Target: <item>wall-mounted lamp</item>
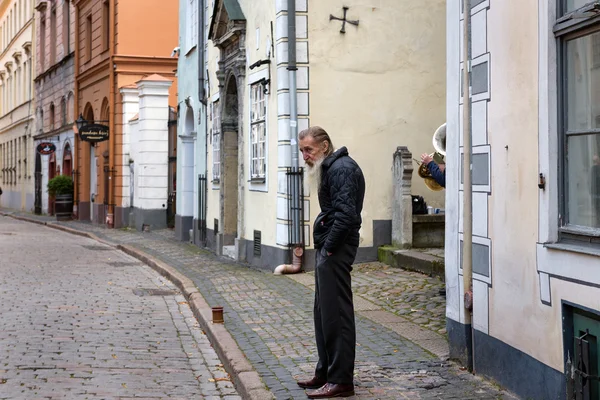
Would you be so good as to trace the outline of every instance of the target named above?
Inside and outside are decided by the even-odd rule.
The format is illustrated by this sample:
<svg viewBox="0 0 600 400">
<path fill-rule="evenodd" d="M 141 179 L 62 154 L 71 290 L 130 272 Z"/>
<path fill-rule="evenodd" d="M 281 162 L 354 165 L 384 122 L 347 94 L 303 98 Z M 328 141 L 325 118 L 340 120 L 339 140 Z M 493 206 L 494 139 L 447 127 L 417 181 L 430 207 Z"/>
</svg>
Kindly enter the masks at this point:
<svg viewBox="0 0 600 400">
<path fill-rule="evenodd" d="M 83 126 L 87 125 L 87 121 L 83 118 L 82 114 L 80 114 L 76 121 L 76 125 L 79 131 Z"/>
</svg>

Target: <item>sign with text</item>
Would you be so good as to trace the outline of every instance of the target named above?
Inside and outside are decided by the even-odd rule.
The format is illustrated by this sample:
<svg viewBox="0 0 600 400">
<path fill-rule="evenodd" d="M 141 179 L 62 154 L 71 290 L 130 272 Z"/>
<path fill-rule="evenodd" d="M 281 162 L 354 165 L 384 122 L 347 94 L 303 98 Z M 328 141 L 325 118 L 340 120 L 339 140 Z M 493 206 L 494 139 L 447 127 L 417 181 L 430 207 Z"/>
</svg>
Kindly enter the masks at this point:
<svg viewBox="0 0 600 400">
<path fill-rule="evenodd" d="M 96 143 L 108 140 L 109 138 L 109 127 L 105 125 L 95 124 L 90 124 L 82 126 L 79 130 L 80 140 L 92 143 Z"/>
<path fill-rule="evenodd" d="M 57 150 L 54 144 L 49 142 L 43 142 L 37 145 L 37 152 L 42 155 L 48 155 L 53 153 Z"/>
</svg>

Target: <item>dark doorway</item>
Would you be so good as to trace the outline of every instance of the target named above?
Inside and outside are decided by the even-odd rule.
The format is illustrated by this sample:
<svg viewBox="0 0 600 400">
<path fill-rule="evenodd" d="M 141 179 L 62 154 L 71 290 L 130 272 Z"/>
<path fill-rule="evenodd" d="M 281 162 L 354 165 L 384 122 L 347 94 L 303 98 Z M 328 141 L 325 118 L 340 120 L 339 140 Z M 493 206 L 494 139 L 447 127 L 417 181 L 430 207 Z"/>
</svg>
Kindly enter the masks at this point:
<svg viewBox="0 0 600 400">
<path fill-rule="evenodd" d="M 221 138 L 222 169 L 221 173 L 222 177 L 222 203 L 221 210 L 223 241 L 223 245 L 227 246 L 234 244 L 238 234 L 237 230 L 238 226 L 239 175 L 238 160 L 238 142 L 239 138 L 238 131 L 239 112 L 237 83 L 235 77 L 231 76 L 227 84 L 225 101 L 223 105 L 222 132 Z"/>
<path fill-rule="evenodd" d="M 35 191 L 34 206 L 34 210 L 35 214 L 40 215 L 42 212 L 42 163 L 40 154 L 36 152 L 34 177 L 35 181 Z"/>
</svg>

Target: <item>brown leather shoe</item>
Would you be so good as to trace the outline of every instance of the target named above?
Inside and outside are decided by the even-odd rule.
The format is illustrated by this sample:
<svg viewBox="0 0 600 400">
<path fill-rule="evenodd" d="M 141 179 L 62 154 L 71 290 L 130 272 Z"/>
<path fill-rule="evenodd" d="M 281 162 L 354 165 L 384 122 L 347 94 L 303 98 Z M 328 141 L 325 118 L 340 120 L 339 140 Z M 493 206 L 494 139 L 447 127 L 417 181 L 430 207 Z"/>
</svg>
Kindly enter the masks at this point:
<svg viewBox="0 0 600 400">
<path fill-rule="evenodd" d="M 325 379 L 322 379 L 315 376 L 312 379 L 304 381 L 297 381 L 298 386 L 304 389 L 316 389 L 320 388 L 327 383 Z"/>
<path fill-rule="evenodd" d="M 338 397 L 349 397 L 355 395 L 354 387 L 352 384 L 348 385 L 336 384 L 328 383 L 316 390 L 307 393 L 308 398 L 313 399 L 333 398 Z"/>
</svg>

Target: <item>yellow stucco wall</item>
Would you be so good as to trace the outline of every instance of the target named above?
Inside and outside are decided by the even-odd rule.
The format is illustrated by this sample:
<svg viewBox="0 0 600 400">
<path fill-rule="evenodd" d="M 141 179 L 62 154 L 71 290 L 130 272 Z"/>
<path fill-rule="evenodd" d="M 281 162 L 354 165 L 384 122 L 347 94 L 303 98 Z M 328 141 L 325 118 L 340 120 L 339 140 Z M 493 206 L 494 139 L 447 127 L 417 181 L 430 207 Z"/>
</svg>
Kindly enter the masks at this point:
<svg viewBox="0 0 600 400">
<path fill-rule="evenodd" d="M 310 93 L 309 105 L 310 124 L 323 126 L 331 135 L 336 146 L 345 145 L 364 170 L 367 183 L 367 194 L 363 213 L 362 246 L 372 246 L 372 220 L 391 220 L 392 208 L 392 170 L 393 154 L 397 146 L 408 146 L 416 159 L 422 153 L 433 153 L 431 139 L 436 128 L 445 122 L 445 0 L 431 0 L 425 4 L 408 0 L 386 0 L 377 2 L 376 7 L 370 2 L 355 0 L 343 4 L 339 1 L 323 2 L 308 1 L 308 20 L 309 77 Z M 278 140 L 277 111 L 277 67 L 275 54 L 271 66 L 263 66 L 251 71 L 247 69 L 244 95 L 244 122 L 242 130 L 244 137 L 244 177 L 249 177 L 249 116 L 249 80 L 251 75 L 267 68 L 271 69 L 268 105 L 268 192 L 253 191 L 246 181 L 243 188 L 244 226 L 243 237 L 252 240 L 252 230 L 261 230 L 263 244 L 273 246 L 276 242 Z M 246 19 L 246 52 L 248 65 L 265 58 L 271 34 L 271 22 L 276 36 L 277 26 L 275 0 L 239 0 Z M 414 163 L 413 193 L 423 195 L 430 206 L 444 207 L 444 192 L 435 193 L 428 190 L 416 173 L 418 166 Z M 216 75 L 218 51 L 209 41 L 208 62 L 211 97 L 219 92 Z M 348 19 L 360 19 L 360 27 L 347 26 L 345 35 L 340 34 L 340 23 L 329 21 L 329 14 L 340 14 L 343 5 L 350 7 Z M 209 228 L 219 213 L 219 190 L 208 190 L 208 214 Z M 312 219 L 320 212 L 313 187 L 309 214 Z M 212 173 L 212 145 L 209 144 L 208 169 Z"/>
<path fill-rule="evenodd" d="M 365 1 L 344 2 L 336 0 L 327 2 L 309 1 L 310 99 L 311 124 L 323 126 L 330 134 L 336 147 L 347 146 L 352 157 L 359 163 L 365 175 L 367 189 L 363 213 L 362 246 L 372 245 L 372 220 L 391 220 L 392 196 L 392 156 L 397 146 L 407 146 L 417 160 L 422 153 L 433 153 L 432 134 L 445 120 L 445 67 L 446 63 L 445 28 L 445 1 L 437 0 L 418 2 L 407 0 L 385 0 L 374 3 Z M 444 192 L 433 192 L 427 189 L 415 170 L 419 167 L 414 163 L 413 194 L 423 195 L 428 204 L 435 207 L 444 207 Z M 341 16 L 343 6 L 349 6 L 348 19 L 360 19 L 359 28 L 347 24 L 345 35 L 339 33 L 341 22 L 328 20 L 330 14 Z M 310 207 L 313 219 L 318 212 L 318 207 Z"/>
</svg>

